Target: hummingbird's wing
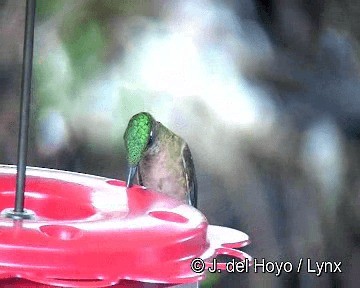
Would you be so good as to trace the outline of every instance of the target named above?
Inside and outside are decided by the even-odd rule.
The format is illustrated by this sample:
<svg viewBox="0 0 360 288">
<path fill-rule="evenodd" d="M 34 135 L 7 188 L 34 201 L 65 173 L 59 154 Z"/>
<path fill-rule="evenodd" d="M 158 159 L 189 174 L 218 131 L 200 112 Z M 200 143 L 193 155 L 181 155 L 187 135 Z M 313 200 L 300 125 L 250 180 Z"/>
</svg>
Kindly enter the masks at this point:
<svg viewBox="0 0 360 288">
<path fill-rule="evenodd" d="M 182 158 L 184 170 L 184 174 L 186 179 L 187 188 L 189 200 L 189 204 L 196 208 L 197 208 L 197 182 L 194 164 L 190 150 L 187 144 L 185 142 L 185 144 L 182 151 Z"/>
</svg>

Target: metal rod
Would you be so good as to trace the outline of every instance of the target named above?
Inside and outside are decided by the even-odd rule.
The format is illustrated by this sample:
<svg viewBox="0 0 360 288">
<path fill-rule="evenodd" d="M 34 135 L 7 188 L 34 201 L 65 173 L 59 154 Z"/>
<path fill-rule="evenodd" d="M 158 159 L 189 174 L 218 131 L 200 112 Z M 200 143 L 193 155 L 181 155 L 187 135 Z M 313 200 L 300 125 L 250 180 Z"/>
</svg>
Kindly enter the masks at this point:
<svg viewBox="0 0 360 288">
<path fill-rule="evenodd" d="M 18 142 L 17 174 L 16 181 L 16 187 L 15 206 L 14 213 L 24 213 L 24 192 L 26 176 L 27 149 L 28 143 L 28 134 L 30 110 L 31 87 L 33 54 L 34 33 L 35 11 L 35 0 L 27 0 L 26 5 L 26 13 L 24 37 L 23 58 L 22 80 L 21 87 L 20 124 Z"/>
</svg>

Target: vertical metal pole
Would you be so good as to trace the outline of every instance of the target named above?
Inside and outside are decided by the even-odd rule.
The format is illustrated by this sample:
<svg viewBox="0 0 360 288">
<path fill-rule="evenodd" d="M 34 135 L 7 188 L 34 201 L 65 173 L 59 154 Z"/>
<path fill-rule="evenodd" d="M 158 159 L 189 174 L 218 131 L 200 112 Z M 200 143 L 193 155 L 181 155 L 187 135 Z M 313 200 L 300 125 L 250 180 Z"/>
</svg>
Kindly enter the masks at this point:
<svg viewBox="0 0 360 288">
<path fill-rule="evenodd" d="M 21 89 L 20 126 L 19 130 L 18 145 L 17 172 L 16 185 L 15 208 L 14 210 L 15 214 L 20 214 L 24 212 L 24 192 L 26 176 L 27 147 L 28 145 L 28 134 L 30 110 L 31 85 L 32 75 L 33 50 L 34 36 L 35 8 L 35 0 L 27 0 L 26 5 L 26 13 L 24 37 L 23 58 L 22 80 Z"/>
</svg>

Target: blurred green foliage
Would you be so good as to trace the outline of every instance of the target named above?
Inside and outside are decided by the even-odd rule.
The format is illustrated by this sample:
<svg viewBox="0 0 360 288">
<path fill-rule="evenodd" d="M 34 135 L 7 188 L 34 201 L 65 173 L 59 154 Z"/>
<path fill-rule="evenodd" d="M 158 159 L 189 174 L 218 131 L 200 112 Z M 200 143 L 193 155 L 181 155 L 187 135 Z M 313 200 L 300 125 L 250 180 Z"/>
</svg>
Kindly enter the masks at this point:
<svg viewBox="0 0 360 288">
<path fill-rule="evenodd" d="M 44 0 L 37 0 L 36 5 L 36 14 L 37 20 L 41 19 L 42 20 L 52 16 L 55 12 L 59 11 L 64 5 L 66 1 L 67 0 L 58 0 L 54 1 Z"/>
<path fill-rule="evenodd" d="M 214 285 L 218 283 L 220 279 L 220 274 L 212 273 L 208 273 L 207 272 L 206 277 L 201 283 L 201 288 L 211 288 L 215 287 Z"/>
<path fill-rule="evenodd" d="M 63 43 L 71 62 L 71 66 L 74 73 L 75 79 L 72 81 L 80 85 L 83 81 L 87 81 L 91 76 L 102 68 L 103 64 L 103 57 L 107 42 L 103 33 L 99 22 L 95 19 L 89 19 L 84 23 L 76 23 L 77 21 L 68 23 L 65 27 L 71 26 L 72 29 L 66 29 L 63 35 Z"/>
<path fill-rule="evenodd" d="M 114 32 L 117 28 L 113 26 L 132 17 L 151 17 L 158 14 L 160 10 L 154 11 L 153 1 L 145 1 L 139 0 L 129 1 L 107 0 L 102 1 L 92 0 L 61 0 L 57 1 L 37 0 L 36 35 L 38 45 L 35 49 L 34 74 L 35 98 L 35 117 L 38 122 L 50 110 L 55 110 L 59 112 L 69 121 L 83 117 L 97 118 L 96 111 L 106 112 L 111 119 L 110 139 L 101 143 L 113 143 L 117 146 L 122 143 L 123 125 L 118 123 L 126 123 L 130 114 L 140 111 L 144 106 L 145 96 L 148 92 L 137 84 L 129 88 L 124 86 L 124 81 L 135 83 L 134 79 L 106 79 L 104 84 L 107 90 L 97 91 L 91 89 L 93 82 L 110 76 L 109 71 L 115 62 L 120 62 L 122 47 Z M 109 83 L 115 83 L 116 88 L 109 88 Z M 128 70 L 122 77 L 132 73 Z M 113 101 L 113 106 L 109 108 L 109 102 Z M 116 89 L 118 96 L 112 96 Z M 123 72 L 119 70 L 119 75 Z"/>
</svg>

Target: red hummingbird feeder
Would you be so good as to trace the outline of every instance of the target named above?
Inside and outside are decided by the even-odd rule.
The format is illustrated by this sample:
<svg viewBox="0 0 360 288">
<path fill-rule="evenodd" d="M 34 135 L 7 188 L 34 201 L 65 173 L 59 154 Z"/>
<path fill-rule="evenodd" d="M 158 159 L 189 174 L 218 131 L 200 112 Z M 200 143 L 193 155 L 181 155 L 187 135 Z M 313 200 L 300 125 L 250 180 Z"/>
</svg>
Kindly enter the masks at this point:
<svg viewBox="0 0 360 288">
<path fill-rule="evenodd" d="M 17 166 L 0 165 L 0 287 L 6 288 L 15 287 L 29 288 L 62 287 L 120 287 L 125 288 L 198 287 L 198 282 L 204 279 L 207 268 L 212 266 L 212 259 L 218 255 L 228 255 L 238 259 L 251 261 L 251 257 L 245 253 L 235 249 L 249 244 L 249 236 L 239 231 L 225 227 L 209 225 L 204 215 L 196 209 L 164 194 L 151 191 L 136 185 L 127 189 L 124 181 L 77 173 L 41 168 L 26 167 L 27 135 L 28 130 L 33 36 L 35 12 L 35 0 L 28 0 L 27 5 L 25 37 L 18 161 Z M 217 263 L 219 271 L 226 268 L 224 263 Z M 15 208 L 11 207 L 15 198 Z"/>
</svg>

